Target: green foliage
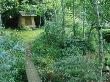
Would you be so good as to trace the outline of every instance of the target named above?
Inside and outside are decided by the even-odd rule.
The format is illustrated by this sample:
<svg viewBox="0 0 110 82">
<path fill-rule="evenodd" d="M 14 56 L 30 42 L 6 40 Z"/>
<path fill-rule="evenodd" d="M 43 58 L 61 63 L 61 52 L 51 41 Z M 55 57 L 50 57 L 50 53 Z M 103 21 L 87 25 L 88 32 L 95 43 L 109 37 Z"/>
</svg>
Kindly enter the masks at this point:
<svg viewBox="0 0 110 82">
<path fill-rule="evenodd" d="M 97 31 L 95 30 L 93 30 L 90 35 L 89 37 L 88 35 L 88 41 L 86 42 L 87 44 L 88 49 L 87 47 L 87 49 L 92 52 L 97 52 L 98 50 L 98 38 Z M 89 36 L 89 32 L 88 30 L 88 34 Z"/>
<path fill-rule="evenodd" d="M 55 21 L 52 22 L 48 22 L 45 26 L 45 36 L 47 39 L 48 42 L 49 40 L 48 44 L 55 44 L 56 45 L 61 44 L 62 40 L 61 36 L 62 38 L 62 31 L 63 33 L 62 26 L 61 27 L 62 23 L 60 21 L 54 22 Z"/>
<path fill-rule="evenodd" d="M 21 66 L 17 64 L 21 64 L 21 63 L 23 59 L 23 55 L 22 55 L 24 51 L 23 46 L 22 44 L 16 36 L 17 35 L 15 35 L 12 33 L 6 33 L 2 31 L 1 30 L 0 41 L 0 46 L 1 44 L 0 49 L 0 66 L 1 64 L 0 70 L 0 74 L 1 72 L 0 78 L 2 82 L 8 82 L 6 81 L 11 82 L 16 82 L 15 79 L 15 74 L 17 74 L 19 69 L 17 68 L 21 68 Z M 23 64 L 22 65 L 23 67 Z"/>
<path fill-rule="evenodd" d="M 13 9 L 17 10 L 18 8 L 18 4 L 17 0 L 1 0 L 0 3 L 0 11 L 2 12 Z"/>
<path fill-rule="evenodd" d="M 110 10 L 109 5 L 110 7 L 110 1 L 108 0 L 104 0 L 100 2 L 102 13 L 101 11 L 101 15 L 103 22 L 105 19 L 105 23 L 106 21 L 110 22 L 109 20 L 110 18 Z"/>
<path fill-rule="evenodd" d="M 32 44 L 33 47 L 32 48 L 33 53 L 37 54 L 36 55 L 45 57 L 46 56 L 50 56 L 55 59 L 61 56 L 60 53 L 59 47 L 54 45 L 53 43 L 52 45 L 48 44 L 47 38 L 43 35 L 45 34 L 41 34 L 41 36 L 35 40 Z"/>
<path fill-rule="evenodd" d="M 61 60 L 60 60 L 57 62 L 56 63 L 54 67 L 56 67 L 56 71 L 60 71 L 58 72 L 62 71 L 65 77 L 69 77 L 70 79 L 75 78 L 79 78 L 79 81 L 87 80 L 91 79 L 89 80 L 95 79 L 93 80 L 98 80 L 98 78 L 97 73 L 98 75 L 97 65 L 96 61 L 95 61 L 92 59 L 90 59 L 85 56 L 77 55 L 72 55 L 74 54 L 70 55 Z M 76 80 L 75 82 L 77 82 Z"/>
<path fill-rule="evenodd" d="M 43 5 L 42 2 L 42 1 L 31 0 L 33 1 L 26 0 L 23 0 L 21 5 L 19 5 L 19 9 L 20 11 L 24 11 L 33 13 L 37 15 L 41 15 L 40 16 L 44 15 L 45 11 L 46 13 L 47 8 L 44 3 Z M 33 6 L 33 4 L 34 4 L 34 5 Z"/>
<path fill-rule="evenodd" d="M 65 80 L 71 82 L 71 80 L 75 82 L 81 82 L 85 80 L 93 80 L 98 81 L 98 69 L 97 67 L 98 65 L 97 60 L 99 59 L 89 58 L 89 56 L 84 56 L 82 55 L 82 51 L 81 47 L 84 45 L 81 46 L 82 43 L 80 44 L 73 41 L 73 43 L 69 42 L 69 40 L 67 41 L 69 45 L 67 46 L 63 49 L 62 48 L 57 46 L 56 43 L 58 44 L 59 43 L 55 42 L 52 44 L 51 45 L 46 42 L 48 42 L 47 37 L 46 39 L 44 33 L 42 36 L 37 39 L 33 42 L 32 53 L 33 51 L 33 56 L 32 58 L 36 67 L 38 70 L 42 78 L 43 82 L 45 82 L 49 81 L 50 76 L 49 76 L 51 73 L 52 82 L 58 82 L 56 81 L 61 82 L 63 77 L 64 79 Z"/>
<path fill-rule="evenodd" d="M 34 0 L 31 2 L 27 0 L 23 0 L 21 4 L 23 4 L 18 6 L 18 2 L 14 0 L 10 1 L 12 0 L 5 1 L 7 0 L 2 0 L 1 2 L 0 0 L 1 7 L 1 11 L 12 10 L 10 13 L 11 14 L 16 11 L 19 10 L 36 13 L 38 15 L 44 15 L 45 11 L 49 9 L 53 9 L 54 11 L 54 15 L 51 21 L 46 21 L 44 28 L 45 31 L 34 41 L 32 43 L 32 59 L 41 77 L 43 82 L 48 82 L 51 78 L 52 82 L 62 82 L 66 81 L 71 82 L 81 82 L 94 81 L 98 82 L 98 81 L 100 77 L 99 73 L 98 56 L 96 55 L 99 49 L 98 48 L 98 34 L 95 29 L 94 31 L 93 29 L 96 28 L 97 24 L 97 20 L 100 20 L 101 25 L 104 26 L 108 23 L 109 19 L 109 0 L 101 0 L 98 2 L 99 10 L 99 19 L 97 16 L 95 5 L 92 0 L 73 0 L 64 0 L 64 4 L 59 0 L 44 0 L 43 4 L 38 2 L 38 3 Z M 0 36 L 0 59 L 4 63 L 0 63 L 1 65 L 1 69 L 0 71 L 2 75 L 0 78 L 1 80 L 2 78 L 2 82 L 20 82 L 23 76 L 21 75 L 24 74 L 25 76 L 25 73 L 23 61 L 23 51 L 24 51 L 22 43 L 19 40 L 13 33 L 9 34 L 5 34 L 4 36 Z M 62 14 L 62 9 L 61 4 L 65 5 L 65 10 L 66 10 L 64 14 Z M 27 39 L 27 36 L 24 36 L 21 35 L 25 40 L 28 43 L 32 38 Z M 83 37 L 83 32 L 82 30 L 84 26 L 85 28 L 85 32 L 84 32 L 87 36 Z M 84 41 L 75 42 L 75 39 L 82 40 L 84 37 Z M 76 36 L 75 37 L 73 31 L 74 27 L 76 32 Z M 87 49 L 87 55 L 83 54 L 83 51 L 86 51 Z M 30 33 L 29 33 L 31 35 L 28 37 L 35 36 Z M 73 12 L 73 7 L 75 12 L 76 13 L 71 13 Z M 23 69 L 17 69 L 15 68 L 20 68 L 22 67 Z M 74 20 L 73 19 L 73 14 L 75 14 L 74 16 Z M 33 2 L 35 2 L 35 5 L 33 5 Z M 74 21 L 75 21 L 74 26 L 73 23 Z M 64 20 L 62 20 L 63 18 L 64 15 Z M 92 28 L 92 32 L 90 32 L 91 30 Z M 64 22 L 64 27 L 63 25 Z M 3 72 L 6 71 L 5 73 Z M 25 35 L 25 31 L 24 34 Z"/>
</svg>

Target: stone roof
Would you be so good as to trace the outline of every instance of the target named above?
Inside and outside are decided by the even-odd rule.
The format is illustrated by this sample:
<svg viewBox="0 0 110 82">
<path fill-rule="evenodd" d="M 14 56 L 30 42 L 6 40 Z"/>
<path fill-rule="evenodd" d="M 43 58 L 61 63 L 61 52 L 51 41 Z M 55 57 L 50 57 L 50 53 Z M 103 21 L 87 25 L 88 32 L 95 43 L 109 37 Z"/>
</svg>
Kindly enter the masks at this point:
<svg viewBox="0 0 110 82">
<path fill-rule="evenodd" d="M 38 16 L 33 13 L 35 12 L 31 12 L 19 11 L 20 15 L 23 16 Z"/>
</svg>

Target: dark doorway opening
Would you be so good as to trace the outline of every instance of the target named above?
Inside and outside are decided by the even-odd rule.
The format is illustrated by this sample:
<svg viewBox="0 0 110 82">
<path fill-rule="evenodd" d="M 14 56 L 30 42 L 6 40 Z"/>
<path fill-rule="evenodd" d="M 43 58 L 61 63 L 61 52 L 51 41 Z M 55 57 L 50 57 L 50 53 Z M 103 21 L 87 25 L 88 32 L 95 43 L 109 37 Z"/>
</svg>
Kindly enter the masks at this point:
<svg viewBox="0 0 110 82">
<path fill-rule="evenodd" d="M 44 17 L 42 16 L 37 15 L 39 16 L 35 16 L 35 19 L 34 17 L 36 27 L 43 26 L 44 26 L 45 22 Z"/>
<path fill-rule="evenodd" d="M 9 27 L 14 29 L 17 28 L 18 28 L 19 15 L 20 14 L 16 11 L 13 12 L 13 8 L 12 10 L 8 10 L 2 13 L 1 16 L 2 24 L 5 28 L 9 28 Z"/>
</svg>

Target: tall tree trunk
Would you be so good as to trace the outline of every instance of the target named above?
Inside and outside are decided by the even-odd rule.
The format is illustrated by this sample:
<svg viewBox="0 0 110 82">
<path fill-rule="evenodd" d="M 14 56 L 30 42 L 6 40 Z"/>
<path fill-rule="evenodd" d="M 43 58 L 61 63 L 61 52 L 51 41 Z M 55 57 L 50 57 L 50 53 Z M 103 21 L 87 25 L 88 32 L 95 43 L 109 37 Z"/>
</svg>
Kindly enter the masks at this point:
<svg viewBox="0 0 110 82">
<path fill-rule="evenodd" d="M 54 0 L 52 0 L 54 13 L 54 21 L 57 25 L 57 16 L 56 9 L 56 5 L 55 7 L 56 1 Z"/>
<path fill-rule="evenodd" d="M 63 48 L 65 46 L 64 42 L 65 36 L 65 7 L 64 0 L 61 0 L 62 12 L 62 40 L 63 46 L 62 44 Z"/>
<path fill-rule="evenodd" d="M 83 2 L 83 39 L 85 39 L 85 14 L 86 10 L 85 5 L 85 0 Z"/>
<path fill-rule="evenodd" d="M 85 39 L 85 10 L 86 12 L 85 7 L 85 0 L 83 2 L 83 18 L 82 16 L 83 20 L 83 42 Z M 83 44 L 83 55 L 86 55 L 86 49 Z"/>
<path fill-rule="evenodd" d="M 103 82 L 103 78 L 102 80 L 103 76 L 102 72 L 103 66 L 104 59 L 103 61 L 104 57 L 103 45 L 103 41 L 102 30 L 100 23 L 99 13 L 98 0 L 91 0 L 93 1 L 94 9 L 94 10 L 96 14 L 96 21 L 98 34 L 99 42 L 99 67 L 100 75 L 99 73 L 100 77 L 99 75 L 100 79 L 99 77 L 99 82 Z"/>
<path fill-rule="evenodd" d="M 98 31 L 97 29 L 98 33 L 99 43 L 99 62 L 100 68 L 99 66 L 100 74 L 100 78 L 99 82 L 103 82 L 102 78 L 103 78 L 102 70 L 103 68 L 104 57 L 103 46 L 103 41 L 102 32 L 100 28 Z"/>
<path fill-rule="evenodd" d="M 76 32 L 75 25 L 75 0 L 73 0 L 72 4 L 72 8 L 73 20 L 73 30 L 74 36 L 76 36 Z"/>
</svg>

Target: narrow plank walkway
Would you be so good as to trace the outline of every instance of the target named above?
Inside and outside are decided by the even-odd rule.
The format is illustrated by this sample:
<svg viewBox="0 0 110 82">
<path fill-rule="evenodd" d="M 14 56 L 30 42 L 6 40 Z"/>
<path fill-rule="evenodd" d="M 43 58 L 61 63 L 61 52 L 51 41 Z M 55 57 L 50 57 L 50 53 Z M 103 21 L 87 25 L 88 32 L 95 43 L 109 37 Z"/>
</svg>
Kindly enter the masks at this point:
<svg viewBox="0 0 110 82">
<path fill-rule="evenodd" d="M 22 31 L 24 32 L 20 31 L 22 32 L 17 32 L 17 33 L 23 40 L 25 48 L 25 60 L 24 64 L 25 62 L 25 67 L 27 76 L 28 82 L 42 82 L 38 73 L 38 72 L 35 67 L 33 62 L 31 60 L 31 51 L 30 50 L 32 46 L 31 45 L 34 40 L 37 40 L 35 39 L 39 37 L 39 36 L 43 31 L 43 29 L 38 29 L 36 30 L 32 31 L 34 30 L 30 31 L 31 30 L 27 31 Z"/>
<path fill-rule="evenodd" d="M 28 80 L 28 82 L 41 82 L 41 80 L 37 71 L 35 67 L 33 62 L 31 60 L 31 55 L 30 50 L 26 50 L 25 55 L 25 64 L 26 72 Z"/>
</svg>

